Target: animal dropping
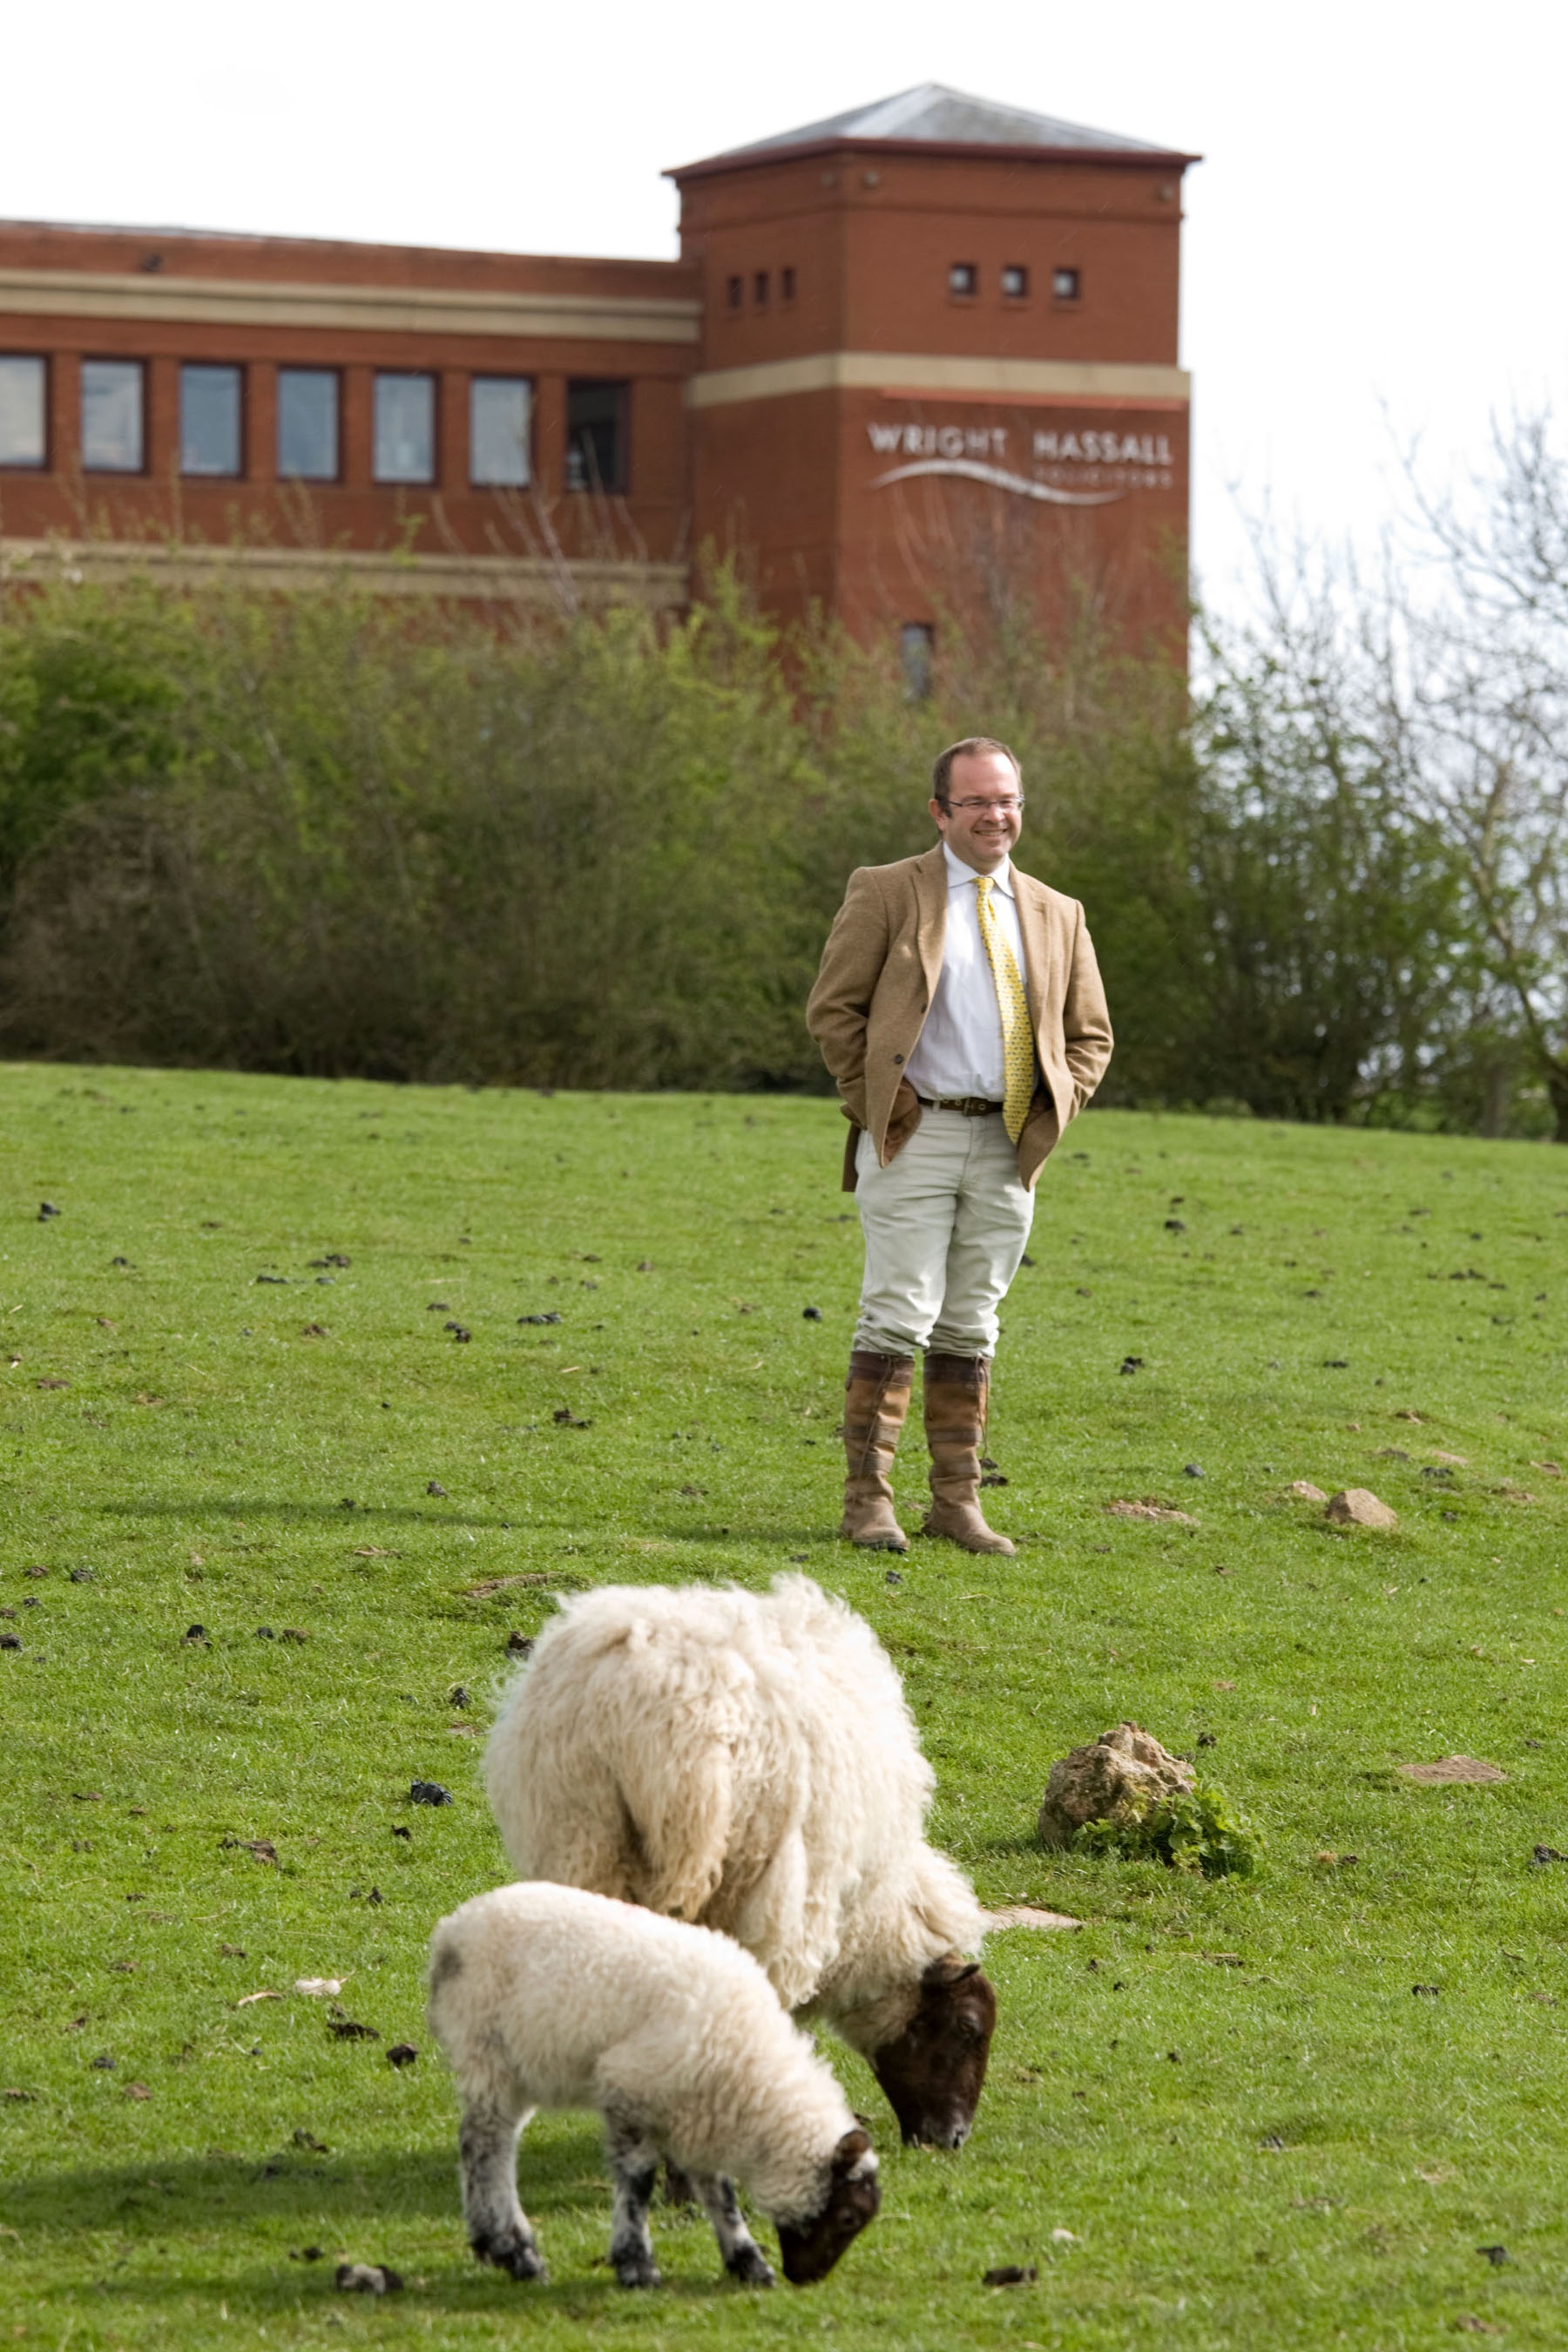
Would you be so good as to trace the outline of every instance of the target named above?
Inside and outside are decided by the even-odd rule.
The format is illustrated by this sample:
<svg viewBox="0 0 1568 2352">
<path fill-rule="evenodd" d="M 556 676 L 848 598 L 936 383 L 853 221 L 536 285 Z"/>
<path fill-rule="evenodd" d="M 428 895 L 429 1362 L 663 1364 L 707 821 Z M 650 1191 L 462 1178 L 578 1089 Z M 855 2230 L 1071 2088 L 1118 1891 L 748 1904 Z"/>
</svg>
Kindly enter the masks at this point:
<svg viewBox="0 0 1568 2352">
<path fill-rule="evenodd" d="M 402 2291 L 404 2283 L 401 2275 L 388 2265 L 345 2262 L 338 2263 L 334 2275 L 336 2287 L 343 2293 L 363 2293 L 377 2296 Z M 317 2258 L 320 2249 L 309 2249 L 300 2258 L 306 2260 Z"/>
</svg>

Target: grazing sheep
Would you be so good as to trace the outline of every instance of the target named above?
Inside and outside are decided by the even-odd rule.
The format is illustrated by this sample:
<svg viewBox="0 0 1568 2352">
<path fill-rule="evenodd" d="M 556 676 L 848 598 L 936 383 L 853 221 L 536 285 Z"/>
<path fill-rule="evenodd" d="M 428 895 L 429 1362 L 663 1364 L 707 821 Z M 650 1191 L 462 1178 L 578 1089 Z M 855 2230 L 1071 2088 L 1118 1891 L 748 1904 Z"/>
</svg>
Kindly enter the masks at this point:
<svg viewBox="0 0 1568 2352">
<path fill-rule="evenodd" d="M 782 2011 L 761 1967 L 728 1937 L 574 1888 L 538 1883 L 508 1885 L 472 1899 L 437 1925 L 432 1943 L 428 2023 L 452 2064 L 464 2104 L 459 2143 L 463 2209 L 474 2253 L 524 2280 L 546 2275 L 531 2227 L 517 2200 L 518 2137 L 535 2109 L 593 2106 L 603 2116 L 615 2188 L 610 2261 L 623 2287 L 659 2284 L 647 2214 L 660 2157 L 687 2170 L 711 2220 L 726 2270 L 747 2284 L 772 2285 L 774 2275 L 742 2221 L 727 2175 L 736 2174 L 776 2223 L 785 2276 L 798 2285 L 824 2277 L 879 2207 L 877 2159 L 833 2075 Z"/>
<path fill-rule="evenodd" d="M 565 1600 L 507 1693 L 484 1759 L 489 1802 L 520 1876 L 584 1887 L 726 1932 L 761 1960 L 785 2008 L 817 2012 L 873 2065 L 907 2140 L 958 2148 L 973 2123 L 995 2020 L 995 1995 L 976 1964 L 960 1957 L 979 1945 L 985 1918 L 962 1873 L 927 1843 L 922 1828 L 933 1785 L 897 1675 L 868 1624 L 804 1577 L 782 1576 L 765 1596 L 733 1589 L 605 1588 Z"/>
</svg>

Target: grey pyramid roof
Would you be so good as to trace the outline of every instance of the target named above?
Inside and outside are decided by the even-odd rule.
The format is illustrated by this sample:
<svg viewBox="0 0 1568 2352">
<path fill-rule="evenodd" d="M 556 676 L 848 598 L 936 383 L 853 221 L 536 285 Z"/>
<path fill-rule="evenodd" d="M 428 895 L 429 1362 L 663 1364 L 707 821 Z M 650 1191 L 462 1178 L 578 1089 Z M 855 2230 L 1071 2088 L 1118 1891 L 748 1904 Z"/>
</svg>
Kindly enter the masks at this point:
<svg viewBox="0 0 1568 2352">
<path fill-rule="evenodd" d="M 1168 148 L 997 103 L 933 83 L 926 83 L 864 106 L 752 143 L 710 161 L 725 162 L 785 149 L 846 140 L 921 142 L 947 145 L 1014 146 L 1153 155 L 1171 154 Z"/>
</svg>

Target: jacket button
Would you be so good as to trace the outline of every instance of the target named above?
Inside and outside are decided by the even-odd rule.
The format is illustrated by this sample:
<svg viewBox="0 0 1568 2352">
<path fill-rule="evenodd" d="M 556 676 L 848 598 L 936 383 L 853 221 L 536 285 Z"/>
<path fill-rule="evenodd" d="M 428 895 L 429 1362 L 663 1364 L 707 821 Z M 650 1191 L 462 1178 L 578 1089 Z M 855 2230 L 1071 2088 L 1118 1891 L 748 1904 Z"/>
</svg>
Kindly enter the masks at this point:
<svg viewBox="0 0 1568 2352">
<path fill-rule="evenodd" d="M 895 1054 L 892 1058 L 895 1065 L 902 1065 L 905 1058 L 902 1054 Z"/>
</svg>

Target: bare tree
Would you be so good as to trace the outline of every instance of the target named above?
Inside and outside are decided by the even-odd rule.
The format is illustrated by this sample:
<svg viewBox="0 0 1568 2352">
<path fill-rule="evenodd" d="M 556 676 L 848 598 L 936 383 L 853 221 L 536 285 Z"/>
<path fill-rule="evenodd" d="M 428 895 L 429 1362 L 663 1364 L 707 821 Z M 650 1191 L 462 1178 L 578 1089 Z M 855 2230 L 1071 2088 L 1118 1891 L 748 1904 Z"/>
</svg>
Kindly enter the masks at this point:
<svg viewBox="0 0 1568 2352">
<path fill-rule="evenodd" d="M 1568 464 L 1554 447 L 1549 415 L 1518 417 L 1494 430 L 1491 469 L 1466 502 L 1428 497 L 1410 468 L 1420 549 L 1432 562 L 1403 581 L 1392 595 L 1383 666 L 1389 717 L 1404 742 L 1405 778 L 1415 803 L 1446 826 L 1463 855 L 1497 989 L 1511 1006 L 1524 1055 L 1548 1090 L 1559 1141 L 1568 1142 Z"/>
</svg>

